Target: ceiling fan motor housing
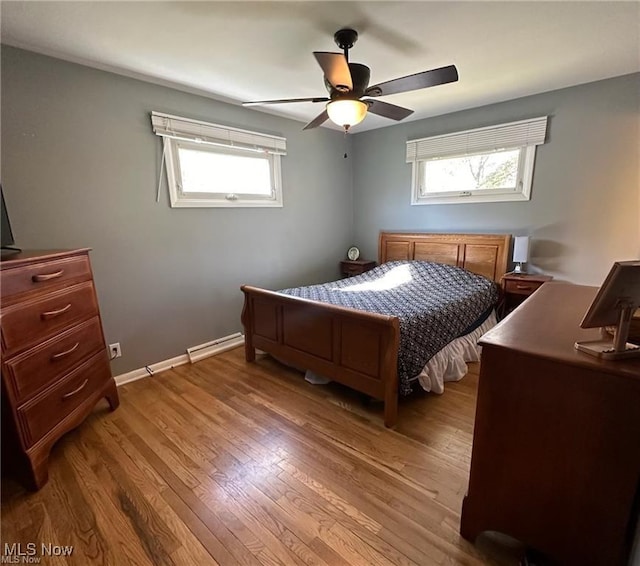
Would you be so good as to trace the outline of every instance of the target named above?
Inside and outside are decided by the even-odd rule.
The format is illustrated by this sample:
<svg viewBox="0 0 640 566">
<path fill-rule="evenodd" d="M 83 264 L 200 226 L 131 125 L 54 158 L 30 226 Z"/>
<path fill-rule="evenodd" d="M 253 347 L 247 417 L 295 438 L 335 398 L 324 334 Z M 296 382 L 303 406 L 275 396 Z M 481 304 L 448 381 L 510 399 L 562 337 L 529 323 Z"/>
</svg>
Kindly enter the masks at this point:
<svg viewBox="0 0 640 566">
<path fill-rule="evenodd" d="M 352 80 L 353 88 L 350 90 L 343 90 L 339 88 L 334 88 L 326 78 L 324 79 L 325 85 L 332 99 L 349 98 L 359 98 L 364 95 L 369 83 L 370 77 L 370 68 L 365 65 L 357 63 L 348 63 L 349 68 Z"/>
</svg>

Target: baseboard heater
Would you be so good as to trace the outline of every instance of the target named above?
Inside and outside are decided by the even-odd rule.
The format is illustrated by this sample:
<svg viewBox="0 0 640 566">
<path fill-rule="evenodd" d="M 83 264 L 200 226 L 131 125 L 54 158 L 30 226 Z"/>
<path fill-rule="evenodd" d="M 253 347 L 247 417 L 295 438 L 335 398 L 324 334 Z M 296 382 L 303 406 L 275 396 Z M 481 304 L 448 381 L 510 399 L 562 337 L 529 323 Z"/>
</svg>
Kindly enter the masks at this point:
<svg viewBox="0 0 640 566">
<path fill-rule="evenodd" d="M 239 346 L 244 343 L 244 337 L 242 333 L 238 332 L 209 342 L 207 342 L 187 349 L 187 354 L 191 363 L 194 363 L 207 357 L 215 355 Z"/>
</svg>

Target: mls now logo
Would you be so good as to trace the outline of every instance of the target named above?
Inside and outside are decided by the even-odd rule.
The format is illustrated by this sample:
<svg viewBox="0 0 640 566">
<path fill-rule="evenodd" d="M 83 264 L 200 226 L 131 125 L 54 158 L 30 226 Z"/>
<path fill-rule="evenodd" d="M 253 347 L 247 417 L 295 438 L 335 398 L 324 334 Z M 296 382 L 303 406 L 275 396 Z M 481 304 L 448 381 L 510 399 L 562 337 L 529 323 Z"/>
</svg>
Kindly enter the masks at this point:
<svg viewBox="0 0 640 566">
<path fill-rule="evenodd" d="M 36 563 L 40 563 L 40 557 L 36 556 L 37 552 L 37 545 L 34 543 L 27 543 L 25 546 L 20 543 L 12 543 L 14 544 L 4 543 L 3 553 L 0 557 L 0 563 L 5 564 Z"/>
<path fill-rule="evenodd" d="M 51 557 L 70 556 L 73 552 L 73 546 L 64 546 L 47 543 L 42 543 L 39 547 L 36 543 L 30 543 L 23 544 L 21 543 L 4 543 L 3 552 L 0 556 L 0 564 L 35 564 L 40 563 L 43 556 Z"/>
</svg>

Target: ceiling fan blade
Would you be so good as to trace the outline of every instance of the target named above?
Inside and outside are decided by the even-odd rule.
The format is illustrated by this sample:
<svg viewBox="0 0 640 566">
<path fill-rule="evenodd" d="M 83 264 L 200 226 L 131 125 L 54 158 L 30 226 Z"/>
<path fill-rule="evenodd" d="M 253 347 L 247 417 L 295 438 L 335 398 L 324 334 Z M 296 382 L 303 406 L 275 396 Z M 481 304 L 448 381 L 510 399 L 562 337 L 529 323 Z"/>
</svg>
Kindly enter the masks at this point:
<svg viewBox="0 0 640 566">
<path fill-rule="evenodd" d="M 438 68 L 395 79 L 372 86 L 366 90 L 365 95 L 374 97 L 405 92 L 458 81 L 458 73 L 455 65 L 451 65 L 444 67 Z"/>
<path fill-rule="evenodd" d="M 369 107 L 369 112 L 398 121 L 402 120 L 412 114 L 414 111 L 409 109 L 378 100 L 365 100 Z"/>
<path fill-rule="evenodd" d="M 329 98 L 325 97 L 312 97 L 308 98 L 284 99 L 257 101 L 243 102 L 242 105 L 245 106 L 263 105 L 274 104 L 290 103 L 305 102 L 326 102 L 330 100 Z"/>
<path fill-rule="evenodd" d="M 302 130 L 306 130 L 318 127 L 330 118 L 326 109 L 325 110 L 305 126 Z"/>
<path fill-rule="evenodd" d="M 353 86 L 350 69 L 346 59 L 344 55 L 339 53 L 323 52 L 313 52 L 315 57 L 329 83 L 336 89 L 342 92 L 347 92 L 352 90 Z"/>
</svg>

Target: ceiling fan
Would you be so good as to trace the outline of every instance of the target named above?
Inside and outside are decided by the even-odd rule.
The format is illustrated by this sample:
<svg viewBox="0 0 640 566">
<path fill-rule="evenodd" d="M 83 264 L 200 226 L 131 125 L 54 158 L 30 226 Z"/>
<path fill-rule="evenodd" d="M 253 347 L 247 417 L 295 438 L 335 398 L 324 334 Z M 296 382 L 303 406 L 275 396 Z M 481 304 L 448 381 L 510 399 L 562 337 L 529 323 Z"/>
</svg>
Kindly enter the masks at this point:
<svg viewBox="0 0 640 566">
<path fill-rule="evenodd" d="M 325 85 L 329 93 L 329 97 L 317 97 L 256 101 L 243 103 L 244 106 L 307 102 L 327 102 L 326 109 L 305 126 L 305 130 L 320 126 L 328 119 L 348 131 L 350 127 L 360 123 L 365 117 L 368 111 L 384 117 L 399 121 L 413 114 L 412 110 L 388 103 L 377 99 L 378 97 L 405 92 L 458 81 L 457 68 L 453 65 L 425 71 L 369 86 L 370 68 L 362 64 L 349 62 L 349 51 L 358 39 L 358 33 L 349 27 L 337 31 L 334 35 L 335 42 L 344 53 L 318 52 L 313 53 L 324 74 Z"/>
</svg>

